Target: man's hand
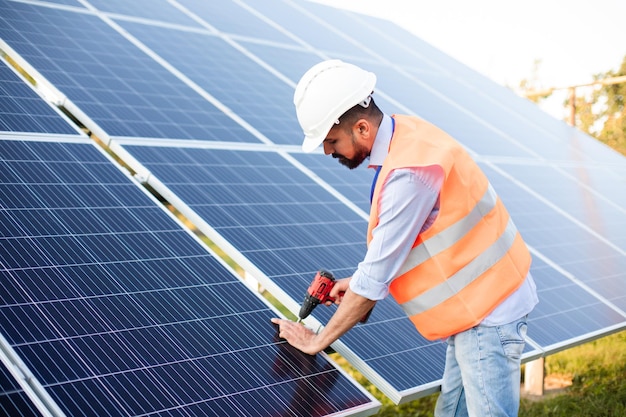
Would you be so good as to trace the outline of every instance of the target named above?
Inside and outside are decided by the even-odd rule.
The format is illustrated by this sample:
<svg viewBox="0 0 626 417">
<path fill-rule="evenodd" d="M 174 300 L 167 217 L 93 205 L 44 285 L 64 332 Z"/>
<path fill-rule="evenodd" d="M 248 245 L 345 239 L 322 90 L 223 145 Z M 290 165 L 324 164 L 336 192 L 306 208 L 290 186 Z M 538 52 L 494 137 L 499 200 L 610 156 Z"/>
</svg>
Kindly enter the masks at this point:
<svg viewBox="0 0 626 417">
<path fill-rule="evenodd" d="M 339 305 L 343 299 L 344 293 L 348 290 L 351 278 L 351 277 L 336 280 L 329 294 L 329 296 L 335 299 L 334 304 Z M 328 306 L 332 305 L 332 302 L 328 301 L 324 304 Z"/>
<path fill-rule="evenodd" d="M 356 294 L 349 289 L 349 279 L 337 281 L 331 292 L 338 290 L 333 296 L 337 296 L 342 290 L 342 286 L 345 285 L 345 293 L 343 297 L 338 297 L 338 302 L 339 306 L 327 324 L 318 335 L 301 325 L 287 320 L 275 318 L 270 319 L 273 323 L 279 326 L 279 337 L 286 339 L 288 343 L 300 350 L 311 355 L 316 354 L 325 349 L 334 342 L 357 323 L 367 313 L 373 308 L 376 302 Z"/>
<path fill-rule="evenodd" d="M 317 335 L 314 332 L 302 325 L 291 321 L 272 317 L 271 322 L 279 326 L 278 336 L 288 341 L 288 343 L 301 351 L 310 355 L 314 355 L 323 350 L 327 346 L 319 346 L 315 343 Z"/>
</svg>

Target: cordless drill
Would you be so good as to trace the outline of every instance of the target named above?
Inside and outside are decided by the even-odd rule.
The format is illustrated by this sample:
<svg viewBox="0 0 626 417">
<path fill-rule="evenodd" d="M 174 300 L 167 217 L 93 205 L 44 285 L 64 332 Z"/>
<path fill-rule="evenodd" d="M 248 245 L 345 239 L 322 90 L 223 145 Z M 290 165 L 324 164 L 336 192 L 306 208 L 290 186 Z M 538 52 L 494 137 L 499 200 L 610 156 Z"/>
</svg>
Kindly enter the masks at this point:
<svg viewBox="0 0 626 417">
<path fill-rule="evenodd" d="M 323 303 L 330 302 L 334 303 L 336 299 L 329 295 L 336 281 L 332 273 L 323 269 L 318 271 L 308 289 L 299 313 L 299 322 L 308 317 L 317 305 Z M 372 310 L 371 308 L 360 320 L 361 323 L 365 323 L 368 319 Z M 344 292 L 342 291 L 338 295 L 343 296 Z"/>
</svg>

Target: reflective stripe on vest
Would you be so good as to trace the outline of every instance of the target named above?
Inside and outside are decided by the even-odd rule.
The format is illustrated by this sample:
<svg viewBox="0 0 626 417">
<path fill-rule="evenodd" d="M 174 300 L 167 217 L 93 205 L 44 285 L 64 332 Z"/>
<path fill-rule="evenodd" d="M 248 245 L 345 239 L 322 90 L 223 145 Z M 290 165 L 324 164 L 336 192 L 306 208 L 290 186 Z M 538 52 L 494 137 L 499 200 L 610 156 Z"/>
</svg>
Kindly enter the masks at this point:
<svg viewBox="0 0 626 417">
<path fill-rule="evenodd" d="M 469 214 L 438 234 L 423 242 L 415 247 L 410 251 L 406 260 L 396 277 L 400 276 L 424 262 L 430 258 L 449 248 L 462 238 L 488 213 L 496 206 L 497 198 L 495 191 L 490 183 L 486 192 Z"/>
<path fill-rule="evenodd" d="M 413 299 L 401 304 L 404 311 L 410 316 L 422 313 L 440 304 L 455 295 L 497 263 L 502 257 L 506 255 L 513 244 L 518 231 L 510 217 L 505 231 L 501 235 L 489 248 L 460 270 L 445 281 Z"/>
</svg>

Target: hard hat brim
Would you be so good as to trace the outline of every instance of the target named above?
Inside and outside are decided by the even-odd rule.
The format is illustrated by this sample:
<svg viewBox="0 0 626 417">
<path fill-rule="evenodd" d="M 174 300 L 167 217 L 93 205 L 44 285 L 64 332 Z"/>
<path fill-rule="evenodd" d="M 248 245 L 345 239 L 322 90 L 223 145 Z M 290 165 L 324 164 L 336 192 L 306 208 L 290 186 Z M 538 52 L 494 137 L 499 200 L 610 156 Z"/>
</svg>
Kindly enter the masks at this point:
<svg viewBox="0 0 626 417">
<path fill-rule="evenodd" d="M 302 149 L 305 153 L 309 153 L 313 151 L 321 145 L 325 139 L 326 133 L 323 137 L 319 136 L 305 136 L 303 141 L 302 144 Z"/>
</svg>

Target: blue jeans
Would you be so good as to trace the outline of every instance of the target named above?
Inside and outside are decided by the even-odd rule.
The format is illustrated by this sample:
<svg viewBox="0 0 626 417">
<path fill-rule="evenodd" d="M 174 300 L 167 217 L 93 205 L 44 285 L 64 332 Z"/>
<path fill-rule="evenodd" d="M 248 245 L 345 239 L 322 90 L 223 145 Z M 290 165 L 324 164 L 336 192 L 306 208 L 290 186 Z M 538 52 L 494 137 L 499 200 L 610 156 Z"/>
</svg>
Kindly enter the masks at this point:
<svg viewBox="0 0 626 417">
<path fill-rule="evenodd" d="M 480 325 L 449 337 L 441 393 L 437 401 L 435 412 L 436 417 L 468 416 L 477 417 L 518 416 L 520 397 L 520 373 L 521 357 L 525 344 L 525 337 L 527 329 L 526 316 L 509 324 L 490 327 Z"/>
</svg>

